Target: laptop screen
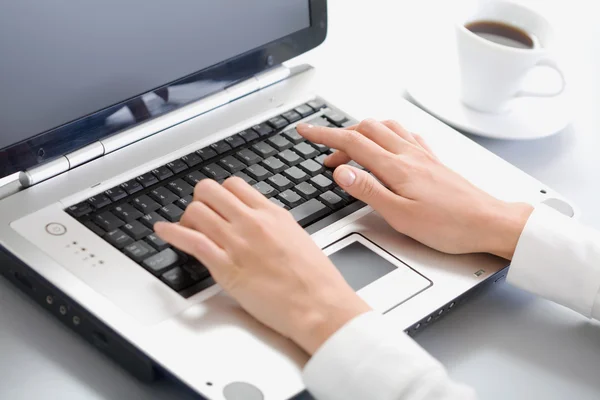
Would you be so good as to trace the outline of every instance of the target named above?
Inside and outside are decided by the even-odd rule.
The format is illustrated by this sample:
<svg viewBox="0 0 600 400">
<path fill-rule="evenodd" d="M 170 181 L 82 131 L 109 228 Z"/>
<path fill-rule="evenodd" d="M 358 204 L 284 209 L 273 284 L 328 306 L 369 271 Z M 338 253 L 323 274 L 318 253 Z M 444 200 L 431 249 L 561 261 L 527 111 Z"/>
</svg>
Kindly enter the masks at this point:
<svg viewBox="0 0 600 400">
<path fill-rule="evenodd" d="M 197 97 L 184 87 L 179 90 L 152 90 L 307 28 L 311 25 L 310 0 L 180 0 L 158 1 L 136 0 L 71 1 L 55 0 L 8 0 L 0 3 L 0 150 L 144 93 L 152 93 L 137 104 L 142 110 L 132 107 L 103 120 L 104 125 L 124 126 L 130 121 L 144 119 L 145 115 L 154 116 Z M 210 83 L 203 79 L 204 90 Z"/>
</svg>

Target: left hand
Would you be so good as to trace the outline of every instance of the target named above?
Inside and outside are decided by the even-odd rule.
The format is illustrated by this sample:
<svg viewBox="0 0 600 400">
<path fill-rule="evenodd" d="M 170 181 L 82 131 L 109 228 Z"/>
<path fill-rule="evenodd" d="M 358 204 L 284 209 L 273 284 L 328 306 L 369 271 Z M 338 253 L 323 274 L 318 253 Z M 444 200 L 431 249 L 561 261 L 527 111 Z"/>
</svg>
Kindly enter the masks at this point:
<svg viewBox="0 0 600 400">
<path fill-rule="evenodd" d="M 194 200 L 187 208 L 179 224 L 157 223 L 155 229 L 157 234 L 183 251 L 194 256 L 208 268 L 214 278 L 247 312 L 266 325 L 294 341 L 311 355 L 334 333 L 353 318 L 369 310 L 369 306 L 355 293 L 329 259 L 292 217 L 290 213 L 272 203 L 240 178 L 230 178 L 221 185 L 212 180 L 206 179 L 197 184 L 194 194 Z"/>
</svg>

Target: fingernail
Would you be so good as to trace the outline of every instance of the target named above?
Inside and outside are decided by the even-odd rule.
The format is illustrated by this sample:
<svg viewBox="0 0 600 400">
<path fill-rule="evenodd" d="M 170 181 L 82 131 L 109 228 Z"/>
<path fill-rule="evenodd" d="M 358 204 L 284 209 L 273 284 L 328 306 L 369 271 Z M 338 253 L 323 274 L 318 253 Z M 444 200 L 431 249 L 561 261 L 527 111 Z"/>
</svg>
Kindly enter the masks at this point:
<svg viewBox="0 0 600 400">
<path fill-rule="evenodd" d="M 350 186 L 354 183 L 356 179 L 356 175 L 353 171 L 348 168 L 341 168 L 339 173 L 337 175 L 337 180 L 340 185 L 346 187 Z"/>
<path fill-rule="evenodd" d="M 302 130 L 306 130 L 314 128 L 314 126 L 310 124 L 302 123 L 301 123 L 297 125 L 297 129 L 298 128 Z"/>
</svg>

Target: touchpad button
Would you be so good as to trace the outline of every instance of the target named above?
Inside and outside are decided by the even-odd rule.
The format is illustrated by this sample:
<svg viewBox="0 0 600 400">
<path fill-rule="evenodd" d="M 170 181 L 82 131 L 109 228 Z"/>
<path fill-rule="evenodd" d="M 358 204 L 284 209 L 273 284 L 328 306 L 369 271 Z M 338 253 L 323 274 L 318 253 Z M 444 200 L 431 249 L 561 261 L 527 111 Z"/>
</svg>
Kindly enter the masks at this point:
<svg viewBox="0 0 600 400">
<path fill-rule="evenodd" d="M 353 234 L 331 245 L 324 250 L 349 284 L 371 307 L 380 312 L 386 312 L 429 287 L 431 282 L 405 264 L 359 234 Z"/>
</svg>

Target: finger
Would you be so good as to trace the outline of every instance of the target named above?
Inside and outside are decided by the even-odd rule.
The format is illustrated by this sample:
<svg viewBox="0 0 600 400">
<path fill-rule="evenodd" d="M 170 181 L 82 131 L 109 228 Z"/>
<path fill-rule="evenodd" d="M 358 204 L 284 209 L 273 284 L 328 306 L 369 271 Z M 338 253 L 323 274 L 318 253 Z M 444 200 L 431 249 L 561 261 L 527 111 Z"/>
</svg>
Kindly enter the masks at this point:
<svg viewBox="0 0 600 400">
<path fill-rule="evenodd" d="M 406 145 L 406 141 L 387 126 L 380 122 L 373 119 L 366 119 L 359 124 L 355 130 L 373 141 L 384 149 L 396 154 L 400 153 Z"/>
<path fill-rule="evenodd" d="M 187 228 L 193 229 L 205 235 L 211 240 L 221 247 L 226 248 L 232 237 L 232 231 L 230 223 L 225 220 L 210 207 L 200 201 L 193 201 L 186 209 L 179 224 Z"/>
<path fill-rule="evenodd" d="M 209 179 L 205 179 L 198 183 L 194 190 L 194 200 L 199 201 L 204 203 L 220 215 L 224 220 L 231 221 L 247 214 L 247 207 L 244 203 L 228 190 L 224 188 L 215 181 Z"/>
<path fill-rule="evenodd" d="M 231 264 L 231 261 L 226 252 L 212 241 L 205 235 L 195 230 L 187 228 L 178 224 L 160 222 L 155 224 L 155 231 L 158 236 L 182 251 L 193 256 L 203 263 L 209 270 L 213 276 L 218 275 L 220 270 Z"/>
<path fill-rule="evenodd" d="M 334 175 L 335 181 L 347 192 L 352 196 L 368 204 L 383 215 L 387 214 L 393 211 L 397 207 L 398 201 L 403 198 L 393 193 L 386 188 L 372 176 L 368 173 L 362 170 L 346 165 L 342 165 L 335 170 Z"/>
<path fill-rule="evenodd" d="M 419 145 L 417 141 L 411 133 L 407 130 L 399 123 L 396 121 L 391 120 L 387 120 L 382 122 L 383 126 L 384 125 L 392 131 L 398 136 L 408 142 L 418 146 Z"/>
<path fill-rule="evenodd" d="M 332 154 L 331 154 L 324 159 L 324 163 L 326 167 L 332 168 L 336 168 L 340 165 L 345 164 L 351 161 L 350 157 L 345 153 L 341 151 L 336 151 Z"/>
<path fill-rule="evenodd" d="M 300 134 L 310 141 L 328 146 L 344 152 L 353 160 L 365 167 L 373 171 L 377 171 L 382 168 L 385 168 L 392 154 L 381 147 L 363 135 L 356 131 L 301 124 L 296 128 Z"/>
<path fill-rule="evenodd" d="M 244 204 L 253 209 L 264 208 L 266 204 L 270 204 L 270 202 L 259 192 L 239 177 L 233 177 L 227 179 L 222 186 L 244 203 Z"/>
<path fill-rule="evenodd" d="M 413 136 L 422 148 L 433 156 L 437 158 L 430 147 L 429 146 L 426 142 L 421 136 L 417 134 L 413 134 Z"/>
</svg>

